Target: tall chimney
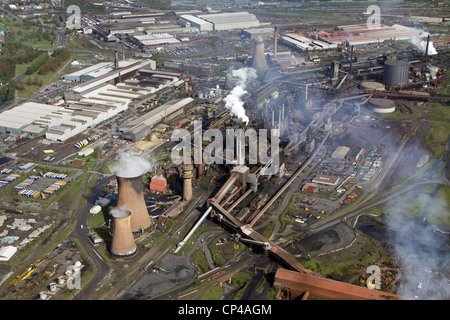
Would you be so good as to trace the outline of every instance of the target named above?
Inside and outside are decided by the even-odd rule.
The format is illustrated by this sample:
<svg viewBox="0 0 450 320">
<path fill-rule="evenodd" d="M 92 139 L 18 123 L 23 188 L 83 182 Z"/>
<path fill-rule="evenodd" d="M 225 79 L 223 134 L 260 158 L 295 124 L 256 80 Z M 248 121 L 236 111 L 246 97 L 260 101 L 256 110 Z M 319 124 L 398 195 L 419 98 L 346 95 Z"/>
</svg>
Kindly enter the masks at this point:
<svg viewBox="0 0 450 320">
<path fill-rule="evenodd" d="M 117 257 L 127 257 L 133 255 L 136 251 L 136 245 L 133 236 L 130 223 L 131 212 L 128 210 L 118 209 L 114 209 L 109 212 L 113 218 L 113 233 L 110 251 L 111 251 L 111 254 Z"/>
<path fill-rule="evenodd" d="M 274 37 L 274 57 L 278 56 L 277 55 L 277 34 L 278 36 L 277 26 L 275 26 Z"/>
<path fill-rule="evenodd" d="M 143 174 L 135 177 L 122 177 L 115 175 L 118 183 L 118 190 L 117 207 L 120 209 L 129 210 L 131 213 L 130 222 L 132 233 L 140 233 L 147 230 L 152 226 L 152 222 L 148 212 L 144 197 L 142 180 Z"/>
<path fill-rule="evenodd" d="M 430 35 L 428 35 L 427 40 L 426 48 L 425 53 L 425 61 L 428 61 L 428 52 L 430 39 Z"/>
<path fill-rule="evenodd" d="M 350 62 L 350 68 L 349 73 L 353 72 L 352 71 L 353 57 L 353 46 L 351 46 Z"/>
<path fill-rule="evenodd" d="M 193 168 L 192 164 L 186 164 L 182 166 L 182 170 L 183 188 L 183 200 L 185 201 L 189 201 L 192 197 L 192 184 L 193 172 Z"/>
<path fill-rule="evenodd" d="M 264 41 L 260 36 L 256 42 L 255 49 L 252 61 L 252 67 L 256 69 L 263 69 L 267 68 L 267 64 L 264 51 Z"/>
<path fill-rule="evenodd" d="M 116 49 L 114 52 L 114 69 L 115 71 L 118 67 L 118 53 Z"/>
</svg>

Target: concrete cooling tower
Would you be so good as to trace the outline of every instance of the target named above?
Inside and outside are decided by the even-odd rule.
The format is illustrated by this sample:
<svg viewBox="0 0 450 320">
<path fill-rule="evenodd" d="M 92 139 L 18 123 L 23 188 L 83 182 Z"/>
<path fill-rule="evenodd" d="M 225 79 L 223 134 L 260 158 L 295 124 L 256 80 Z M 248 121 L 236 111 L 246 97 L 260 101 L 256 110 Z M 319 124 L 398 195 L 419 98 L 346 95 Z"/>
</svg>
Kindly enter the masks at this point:
<svg viewBox="0 0 450 320">
<path fill-rule="evenodd" d="M 252 61 L 252 65 L 251 66 L 256 69 L 265 69 L 267 68 L 267 64 L 264 51 L 264 41 L 261 37 L 259 38 L 258 38 L 255 45 L 255 49 Z"/>
<path fill-rule="evenodd" d="M 127 177 L 116 175 L 118 186 L 117 208 L 131 211 L 130 223 L 131 229 L 133 233 L 139 233 L 147 231 L 152 225 L 152 222 L 147 209 L 144 197 L 142 179 L 143 175 L 139 175 L 134 177 Z"/>
<path fill-rule="evenodd" d="M 136 246 L 132 232 L 130 222 L 130 218 L 132 214 L 129 210 L 118 209 L 114 209 L 109 212 L 113 218 L 113 234 L 110 251 L 114 256 L 121 257 L 128 257 L 132 255 L 136 252 Z"/>
</svg>

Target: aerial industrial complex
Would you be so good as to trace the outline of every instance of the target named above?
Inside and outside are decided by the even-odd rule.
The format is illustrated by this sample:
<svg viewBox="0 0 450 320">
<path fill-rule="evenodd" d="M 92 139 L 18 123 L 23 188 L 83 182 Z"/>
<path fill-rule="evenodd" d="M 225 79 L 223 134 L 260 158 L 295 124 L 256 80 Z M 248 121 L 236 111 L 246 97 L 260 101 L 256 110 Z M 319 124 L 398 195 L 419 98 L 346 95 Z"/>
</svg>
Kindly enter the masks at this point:
<svg viewBox="0 0 450 320">
<path fill-rule="evenodd" d="M 328 300 L 354 300 L 449 299 L 449 127 L 449 38 L 448 29 L 450 6 L 446 3 L 396 2 L 380 9 L 382 14 L 375 27 L 369 23 L 373 13 L 358 2 L 331 2 L 330 8 L 320 2 L 209 2 L 204 10 L 196 1 L 169 5 L 132 1 L 89 3 L 82 9 L 78 26 L 70 24 L 67 0 L 42 6 L 2 4 L 5 34 L 2 56 L 36 49 L 31 58 L 15 65 L 15 76 L 1 78 L 5 89 L 0 115 L 0 299 L 53 300 L 87 299 L 98 300 L 257 300 L 267 302 L 278 300 Z M 40 17 L 55 39 L 46 51 L 12 30 L 17 20 L 39 29 L 36 18 Z"/>
</svg>

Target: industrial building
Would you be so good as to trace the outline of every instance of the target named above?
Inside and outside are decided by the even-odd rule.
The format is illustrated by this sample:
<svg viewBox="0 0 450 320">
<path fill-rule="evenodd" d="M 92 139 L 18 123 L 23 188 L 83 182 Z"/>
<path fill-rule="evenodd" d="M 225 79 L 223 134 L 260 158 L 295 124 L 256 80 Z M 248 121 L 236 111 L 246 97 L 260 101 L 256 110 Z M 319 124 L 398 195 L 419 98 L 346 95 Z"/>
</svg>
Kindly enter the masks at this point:
<svg viewBox="0 0 450 320">
<path fill-rule="evenodd" d="M 356 25 L 348 25 L 338 26 L 333 30 L 326 31 L 317 29 L 315 32 L 295 33 L 289 33 L 281 37 L 283 43 L 287 46 L 303 51 L 323 51 L 337 48 L 339 46 L 344 46 L 348 47 L 375 44 L 380 44 L 386 41 L 410 41 L 414 35 L 412 28 L 396 24 L 392 26 L 381 25 L 377 28 L 368 28 L 366 24 L 360 24 Z M 422 38 L 428 37 L 429 33 L 422 32 L 415 36 Z"/>
<path fill-rule="evenodd" d="M 17 248 L 13 246 L 5 246 L 0 249 L 0 261 L 9 261 L 12 257 L 17 251 Z"/>
<path fill-rule="evenodd" d="M 335 176 L 327 175 L 317 174 L 312 180 L 313 183 L 317 183 L 318 184 L 334 186 L 337 185 L 340 179 L 339 177 Z"/>
<path fill-rule="evenodd" d="M 357 161 L 361 158 L 364 153 L 364 149 L 363 148 L 355 147 L 356 148 L 352 148 L 348 154 L 347 154 L 345 158 L 352 163 Z"/>
<path fill-rule="evenodd" d="M 231 13 L 224 13 L 212 14 L 198 15 L 198 18 L 202 19 L 209 22 L 213 24 L 213 31 L 226 31 L 238 29 L 245 29 L 255 27 L 259 27 L 260 23 L 256 16 L 247 12 L 235 12 Z"/>
<path fill-rule="evenodd" d="M 53 124 L 49 124 L 47 132 L 45 134 L 46 139 L 54 141 L 64 141 L 108 119 L 127 109 L 128 107 L 127 103 L 114 102 L 110 101 L 102 101 L 98 100 L 91 103 L 71 103 L 60 111 L 61 116 L 58 122 Z"/>
<path fill-rule="evenodd" d="M 96 78 L 106 74 L 114 70 L 114 62 L 101 62 L 96 64 L 89 67 L 85 68 L 64 76 L 64 79 L 70 81 L 85 82 Z M 120 68 L 128 66 L 136 61 L 130 60 L 120 60 L 118 67 Z"/>
<path fill-rule="evenodd" d="M 351 46 L 366 45 L 374 43 L 382 43 L 385 41 L 407 41 L 411 40 L 413 33 L 412 28 L 396 24 L 392 26 L 381 25 L 376 28 L 368 28 L 367 24 L 360 24 L 356 25 L 347 25 L 339 26 L 330 32 L 319 31 L 318 38 L 324 40 L 337 44 L 344 44 L 349 47 Z M 429 33 L 423 32 L 417 35 L 422 38 L 427 37 Z"/>
<path fill-rule="evenodd" d="M 140 70 L 152 70 L 156 69 L 156 61 L 148 59 L 142 60 L 135 60 L 131 59 L 118 61 L 117 56 L 114 64 L 114 68 L 106 72 L 103 72 L 109 68 L 105 66 L 96 73 L 99 75 L 69 90 L 65 91 L 64 96 L 65 100 L 79 101 L 86 94 L 102 87 L 107 83 L 114 84 L 124 81 L 124 80 L 132 77 Z M 96 71 L 90 73 L 90 76 L 95 75 Z"/>
<path fill-rule="evenodd" d="M 185 14 L 187 15 L 181 15 L 179 21 L 178 19 L 178 24 L 179 24 L 184 27 L 197 27 L 200 32 L 204 32 L 213 31 L 213 25 L 212 23 L 189 14 Z"/>
<path fill-rule="evenodd" d="M 13 108 L 0 113 L 0 132 L 18 135 L 26 133 L 34 137 L 38 137 L 44 135 L 50 125 L 54 125 L 59 122 L 63 115 L 60 111 L 64 109 L 61 107 L 38 103 L 32 102 L 27 102 Z"/>
<path fill-rule="evenodd" d="M 165 194 L 167 190 L 167 180 L 163 176 L 159 175 L 152 177 L 149 186 L 149 190 L 159 192 Z"/>
<path fill-rule="evenodd" d="M 166 45 L 170 45 L 179 44 L 181 41 L 176 38 L 172 35 L 168 33 L 150 33 L 152 34 L 138 35 L 134 36 L 132 41 L 141 47 L 148 47 Z"/>
<path fill-rule="evenodd" d="M 119 131 L 122 132 L 123 139 L 135 142 L 140 140 L 150 133 L 150 131 L 154 125 L 160 122 L 164 122 L 165 123 L 184 113 L 186 109 L 192 106 L 196 101 L 192 98 L 188 97 L 183 99 L 174 99 L 136 119 L 120 127 Z"/>
<path fill-rule="evenodd" d="M 338 47 L 338 44 L 320 40 L 316 39 L 312 39 L 302 35 L 291 33 L 281 36 L 282 41 L 286 46 L 302 51 L 321 51 L 335 49 Z"/>
<path fill-rule="evenodd" d="M 335 149 L 336 150 L 332 153 L 331 157 L 337 159 L 344 159 L 350 150 L 350 148 L 345 146 L 340 146 Z"/>
</svg>

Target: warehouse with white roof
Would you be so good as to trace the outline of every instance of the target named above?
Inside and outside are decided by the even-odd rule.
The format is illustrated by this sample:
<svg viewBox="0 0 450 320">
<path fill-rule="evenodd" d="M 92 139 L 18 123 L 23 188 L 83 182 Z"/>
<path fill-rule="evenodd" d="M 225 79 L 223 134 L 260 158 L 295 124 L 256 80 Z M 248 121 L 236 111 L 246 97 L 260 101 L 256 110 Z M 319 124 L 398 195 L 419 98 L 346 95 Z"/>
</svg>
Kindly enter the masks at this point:
<svg viewBox="0 0 450 320">
<path fill-rule="evenodd" d="M 45 127 L 41 127 L 41 123 L 37 123 L 35 126 L 31 125 L 36 121 L 41 120 L 50 123 L 56 123 L 61 116 L 58 112 L 64 108 L 40 103 L 31 102 L 27 102 L 13 108 L 0 113 L 0 132 L 10 134 L 20 135 L 26 132 L 34 136 L 41 136 L 45 131 Z"/>
<path fill-rule="evenodd" d="M 231 13 L 224 13 L 212 14 L 198 15 L 198 18 L 205 20 L 213 24 L 213 31 L 223 31 L 238 29 L 245 29 L 255 27 L 259 27 L 260 23 L 254 14 L 246 12 L 233 12 Z"/>
<path fill-rule="evenodd" d="M 194 16 L 189 14 L 184 14 L 186 15 L 181 15 L 178 24 L 183 25 L 181 26 L 187 27 L 189 26 L 199 28 L 200 32 L 204 32 L 213 31 L 213 24 L 203 19 Z"/>
</svg>

